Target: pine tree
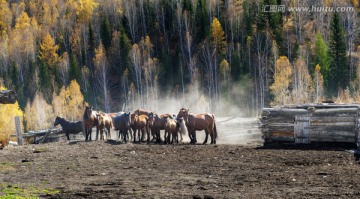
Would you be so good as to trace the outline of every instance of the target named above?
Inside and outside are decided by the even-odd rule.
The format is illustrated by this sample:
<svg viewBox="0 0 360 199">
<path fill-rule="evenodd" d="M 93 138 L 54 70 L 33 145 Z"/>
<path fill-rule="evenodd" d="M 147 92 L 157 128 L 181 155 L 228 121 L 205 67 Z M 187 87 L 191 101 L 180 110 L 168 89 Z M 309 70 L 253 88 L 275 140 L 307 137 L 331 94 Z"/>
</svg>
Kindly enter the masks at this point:
<svg viewBox="0 0 360 199">
<path fill-rule="evenodd" d="M 111 45 L 112 37 L 112 33 L 109 21 L 107 16 L 105 15 L 102 20 L 100 32 L 102 42 L 104 46 L 106 52 L 108 52 L 109 49 Z"/>
<path fill-rule="evenodd" d="M 344 89 L 349 86 L 349 82 L 351 81 L 351 77 L 349 75 L 349 68 L 347 60 L 345 39 L 344 34 L 341 23 L 339 13 L 335 12 L 332 19 L 330 30 L 329 54 L 331 62 L 330 63 L 330 72 L 329 89 L 330 93 L 329 94 L 333 95 L 337 93 L 338 89 Z"/>
<path fill-rule="evenodd" d="M 195 41 L 197 43 L 199 43 L 208 36 L 209 31 L 209 27 L 208 14 L 206 8 L 206 0 L 199 0 L 197 1 L 195 17 L 196 18 L 195 23 L 196 32 Z"/>
<path fill-rule="evenodd" d="M 70 57 L 70 64 L 69 75 L 70 81 L 73 80 L 77 80 L 75 81 L 80 82 L 81 78 L 81 70 L 76 60 L 76 56 L 73 54 L 71 54 Z"/>
<path fill-rule="evenodd" d="M 317 33 L 315 43 L 315 62 L 316 66 L 319 65 L 319 69 L 324 79 L 324 85 L 326 89 L 326 90 L 330 90 L 329 85 L 329 81 L 331 81 L 330 74 L 330 65 L 329 54 L 327 46 L 320 33 Z M 315 72 L 316 70 L 316 68 L 315 67 Z M 313 72 L 314 70 L 314 69 L 312 70 Z"/>
</svg>

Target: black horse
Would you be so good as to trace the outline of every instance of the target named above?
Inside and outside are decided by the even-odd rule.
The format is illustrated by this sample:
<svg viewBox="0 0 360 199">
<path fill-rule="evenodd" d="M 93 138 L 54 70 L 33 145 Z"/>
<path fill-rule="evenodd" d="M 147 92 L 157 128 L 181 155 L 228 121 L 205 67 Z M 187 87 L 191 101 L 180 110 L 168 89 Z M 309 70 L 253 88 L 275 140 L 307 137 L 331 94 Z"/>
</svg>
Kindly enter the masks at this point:
<svg viewBox="0 0 360 199">
<path fill-rule="evenodd" d="M 80 132 L 83 132 L 83 122 L 81 121 L 72 122 L 66 121 L 66 120 L 62 118 L 57 116 L 54 123 L 54 126 L 57 126 L 59 123 L 61 126 L 63 131 L 67 137 L 68 141 L 69 139 L 70 141 L 69 134 L 76 134 Z"/>
<path fill-rule="evenodd" d="M 129 132 L 132 140 L 132 133 L 130 125 L 131 125 L 131 114 L 129 113 L 119 112 L 113 119 L 113 123 L 115 130 L 119 130 L 118 140 L 121 136 L 126 144 L 127 141 L 127 138 L 129 138 L 128 133 Z"/>
</svg>

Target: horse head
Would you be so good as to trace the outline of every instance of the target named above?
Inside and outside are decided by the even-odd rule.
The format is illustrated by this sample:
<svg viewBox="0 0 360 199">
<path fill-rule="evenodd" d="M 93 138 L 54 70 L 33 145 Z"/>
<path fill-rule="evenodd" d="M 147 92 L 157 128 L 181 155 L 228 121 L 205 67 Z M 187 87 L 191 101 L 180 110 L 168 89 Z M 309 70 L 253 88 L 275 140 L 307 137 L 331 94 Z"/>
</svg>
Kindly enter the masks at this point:
<svg viewBox="0 0 360 199">
<path fill-rule="evenodd" d="M 149 123 L 150 127 L 152 127 L 155 119 L 154 117 L 154 113 L 152 112 L 151 112 L 148 114 L 149 118 Z"/>
<path fill-rule="evenodd" d="M 128 113 L 124 113 L 125 125 L 126 127 L 130 127 L 132 121 L 131 120 L 131 113 L 130 112 Z"/>
<path fill-rule="evenodd" d="M 183 119 L 187 122 L 188 115 L 189 113 L 189 109 L 181 108 L 177 116 L 175 117 L 178 118 L 185 118 Z"/>
<path fill-rule="evenodd" d="M 61 118 L 57 116 L 53 125 L 54 126 L 56 126 L 60 124 L 60 120 L 59 122 L 60 119 Z"/>
<path fill-rule="evenodd" d="M 90 119 L 92 117 L 93 107 L 91 106 L 86 106 L 84 115 L 88 116 L 86 117 Z"/>
</svg>

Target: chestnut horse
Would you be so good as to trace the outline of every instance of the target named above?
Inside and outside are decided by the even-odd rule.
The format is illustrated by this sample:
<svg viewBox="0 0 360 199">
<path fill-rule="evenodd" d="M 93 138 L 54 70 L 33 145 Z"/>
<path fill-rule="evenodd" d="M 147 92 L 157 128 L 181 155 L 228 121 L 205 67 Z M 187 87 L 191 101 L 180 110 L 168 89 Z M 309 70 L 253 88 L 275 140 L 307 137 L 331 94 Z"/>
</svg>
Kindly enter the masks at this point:
<svg viewBox="0 0 360 199">
<path fill-rule="evenodd" d="M 125 143 L 127 142 L 128 132 L 128 130 L 131 136 L 132 137 L 130 125 L 131 125 L 131 115 L 129 111 L 129 113 L 119 112 L 113 119 L 113 123 L 115 130 L 117 130 L 119 131 L 118 138 L 119 140 L 121 136 L 122 136 Z"/>
<path fill-rule="evenodd" d="M 161 141 L 160 134 L 160 130 L 165 130 L 166 117 L 170 116 L 170 114 L 161 114 L 161 115 L 151 112 L 148 114 L 149 118 L 149 126 L 151 130 L 153 136 L 156 140 L 156 142 L 160 143 Z M 165 140 L 166 142 L 166 139 Z"/>
<path fill-rule="evenodd" d="M 98 114 L 97 112 L 98 123 L 98 127 L 100 131 L 100 140 L 104 140 L 104 131 L 106 128 L 107 132 L 107 139 L 111 139 L 111 131 L 110 131 L 113 125 L 111 116 L 105 113 L 101 112 L 99 112 Z"/>
<path fill-rule="evenodd" d="M 142 109 L 138 109 L 134 111 L 131 115 L 131 121 L 135 121 L 134 120 L 135 113 L 136 114 L 140 116 L 141 115 L 145 115 L 149 117 L 149 114 L 153 112 L 146 110 Z M 151 129 L 151 133 L 153 137 L 153 141 L 156 137 L 155 132 Z M 134 127 L 132 126 L 133 131 L 135 131 Z M 147 130 L 149 130 L 148 128 Z"/>
<path fill-rule="evenodd" d="M 92 138 L 91 137 L 92 127 L 96 126 L 96 139 L 98 139 L 98 134 L 99 130 L 98 127 L 98 123 L 97 112 L 93 110 L 93 107 L 91 106 L 86 106 L 83 117 L 83 122 L 84 128 L 85 128 L 83 132 L 85 133 L 85 139 L 86 141 L 90 140 L 91 142 Z"/>
<path fill-rule="evenodd" d="M 165 131 L 164 138 L 165 142 L 163 143 L 167 144 L 165 143 L 173 144 L 174 142 L 178 143 L 178 136 L 179 124 L 178 126 L 177 121 L 170 116 L 165 118 Z M 170 140 L 170 135 L 173 138 L 171 139 Z M 166 136 L 167 134 L 167 138 Z"/>
<path fill-rule="evenodd" d="M 177 116 L 177 118 L 184 118 L 191 142 L 191 143 L 195 143 L 197 142 L 196 137 L 196 131 L 198 131 L 205 130 L 205 134 L 206 136 L 204 141 L 203 144 L 206 144 L 208 139 L 208 135 L 212 136 L 211 137 L 211 143 L 209 144 L 216 144 L 217 133 L 214 115 L 206 113 L 204 114 L 196 114 L 190 113 L 188 109 L 181 108 Z"/>
<path fill-rule="evenodd" d="M 134 119 L 131 118 L 132 127 L 134 131 L 134 142 L 136 142 L 136 130 L 138 130 L 139 142 L 142 142 L 144 138 L 145 132 L 146 130 L 147 136 L 147 141 L 149 142 L 150 140 L 148 120 L 149 119 L 147 115 L 138 115 L 136 112 L 132 114 L 132 116 Z M 142 134 L 141 133 L 141 138 L 140 135 L 140 130 Z"/>
</svg>

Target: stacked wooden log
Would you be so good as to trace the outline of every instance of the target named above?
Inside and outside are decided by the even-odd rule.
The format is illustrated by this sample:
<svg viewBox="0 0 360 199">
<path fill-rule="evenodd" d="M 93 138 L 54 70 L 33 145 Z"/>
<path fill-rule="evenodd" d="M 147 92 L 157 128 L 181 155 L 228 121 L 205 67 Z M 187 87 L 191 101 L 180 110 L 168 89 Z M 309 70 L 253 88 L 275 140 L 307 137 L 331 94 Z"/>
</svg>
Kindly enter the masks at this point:
<svg viewBox="0 0 360 199">
<path fill-rule="evenodd" d="M 359 120 L 360 105 L 348 104 L 306 104 L 308 105 L 285 106 L 274 108 L 264 108 L 260 120 L 260 128 L 262 132 L 265 143 L 274 142 L 291 142 L 300 143 L 323 142 L 335 142 L 358 143 Z"/>
<path fill-rule="evenodd" d="M 15 92 L 10 90 L 1 90 L 0 93 L 0 104 L 14 104 L 16 102 L 17 98 L 17 96 Z"/>
</svg>

